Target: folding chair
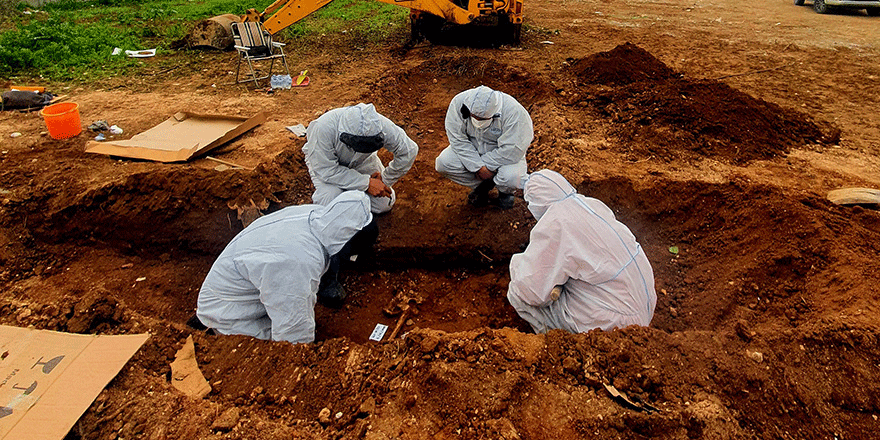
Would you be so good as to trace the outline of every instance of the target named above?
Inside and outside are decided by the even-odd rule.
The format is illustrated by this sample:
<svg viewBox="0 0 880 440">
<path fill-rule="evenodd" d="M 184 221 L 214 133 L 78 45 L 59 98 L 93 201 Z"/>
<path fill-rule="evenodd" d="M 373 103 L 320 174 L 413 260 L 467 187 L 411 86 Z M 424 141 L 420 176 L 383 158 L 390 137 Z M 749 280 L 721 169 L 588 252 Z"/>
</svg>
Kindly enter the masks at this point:
<svg viewBox="0 0 880 440">
<path fill-rule="evenodd" d="M 259 88 L 258 81 L 271 77 L 275 60 L 280 58 L 288 75 L 290 75 L 289 69 L 283 49 L 284 43 L 272 42 L 272 37 L 259 22 L 232 22 L 232 29 L 234 46 L 238 53 L 238 62 L 236 70 L 236 84 L 251 81 Z M 270 61 L 268 73 L 264 76 L 258 76 L 254 62 Z M 250 72 L 248 77 L 239 80 L 242 61 L 246 61 Z"/>
</svg>

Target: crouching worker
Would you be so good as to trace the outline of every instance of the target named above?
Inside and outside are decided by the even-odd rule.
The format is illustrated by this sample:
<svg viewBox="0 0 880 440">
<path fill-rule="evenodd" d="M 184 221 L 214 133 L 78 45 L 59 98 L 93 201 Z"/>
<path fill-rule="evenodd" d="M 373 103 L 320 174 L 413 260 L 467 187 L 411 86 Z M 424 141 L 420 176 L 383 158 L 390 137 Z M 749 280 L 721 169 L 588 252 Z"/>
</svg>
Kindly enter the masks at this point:
<svg viewBox="0 0 880 440">
<path fill-rule="evenodd" d="M 471 188 L 467 201 L 478 208 L 490 204 L 489 192 L 497 185 L 498 191 L 497 205 L 504 210 L 514 207 L 514 191 L 520 186 L 527 171 L 526 152 L 533 139 L 533 124 L 527 110 L 510 95 L 481 86 L 457 94 L 448 106 L 445 125 L 449 146 L 443 150 L 435 160 L 435 169 L 455 183 Z"/>
<path fill-rule="evenodd" d="M 196 316 L 200 323 L 223 335 L 241 334 L 268 340 L 281 340 L 296 343 L 313 341 L 315 330 L 314 308 L 318 298 L 319 283 L 329 264 L 330 256 L 339 253 L 355 236 L 372 222 L 369 197 L 362 191 L 347 191 L 335 198 L 325 206 L 315 205 L 292 206 L 259 218 L 239 233 L 227 246 L 212 266 L 199 292 Z"/>
<path fill-rule="evenodd" d="M 554 171 L 543 170 L 527 176 L 524 186 L 524 197 L 530 211 L 538 221 L 530 235 L 530 241 L 524 252 L 513 256 L 510 263 L 511 279 L 507 296 L 510 303 L 538 334 L 553 329 L 561 329 L 576 333 L 598 328 L 605 330 L 632 325 L 648 326 L 652 318 L 656 302 L 652 268 L 643 250 L 629 229 L 614 218 L 613 212 L 599 200 L 580 195 L 564 177 Z"/>
<path fill-rule="evenodd" d="M 312 197 L 314 203 L 324 205 L 345 190 L 366 191 L 370 195 L 372 213 L 379 214 L 390 211 L 396 200 L 396 193 L 391 187 L 409 171 L 415 160 L 418 150 L 417 144 L 407 136 L 404 130 L 377 112 L 373 104 L 361 104 L 331 110 L 310 123 L 307 130 L 307 141 L 303 148 L 305 159 L 315 190 Z M 383 147 L 394 155 L 386 168 L 376 153 Z"/>
</svg>

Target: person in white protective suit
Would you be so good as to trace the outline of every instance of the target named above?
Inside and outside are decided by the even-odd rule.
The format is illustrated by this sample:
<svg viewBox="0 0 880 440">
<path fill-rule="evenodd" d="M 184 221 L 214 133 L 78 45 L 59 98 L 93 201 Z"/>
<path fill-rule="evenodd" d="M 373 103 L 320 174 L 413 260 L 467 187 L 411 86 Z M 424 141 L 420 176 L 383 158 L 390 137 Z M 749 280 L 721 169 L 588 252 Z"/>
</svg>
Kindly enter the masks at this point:
<svg viewBox="0 0 880 440">
<path fill-rule="evenodd" d="M 315 191 L 312 197 L 314 203 L 324 205 L 345 190 L 365 191 L 370 195 L 372 212 L 378 214 L 388 212 L 396 201 L 396 194 L 392 186 L 409 171 L 415 160 L 418 150 L 417 144 L 407 136 L 404 130 L 377 112 L 373 104 L 361 104 L 330 110 L 309 124 L 307 131 L 307 141 L 303 148 L 305 159 Z M 394 154 L 386 169 L 376 152 L 383 147 Z"/>
<path fill-rule="evenodd" d="M 599 200 L 580 195 L 564 177 L 554 171 L 542 170 L 527 176 L 524 185 L 524 197 L 530 211 L 538 221 L 530 235 L 530 241 L 524 252 L 513 256 L 510 263 L 510 282 L 507 296 L 510 303 L 538 334 L 553 329 L 561 329 L 575 333 L 600 328 L 606 331 L 631 325 L 648 326 L 653 316 L 656 300 L 652 268 L 643 250 L 629 229 L 617 220 L 611 210 Z"/>
<path fill-rule="evenodd" d="M 487 206 L 490 202 L 489 193 L 497 184 L 498 192 L 497 204 L 504 210 L 514 206 L 514 191 L 520 187 L 522 179 L 527 174 L 526 152 L 533 139 L 533 124 L 528 112 L 517 100 L 509 95 L 485 86 L 480 86 L 460 93 L 453 98 L 447 110 L 445 125 L 449 146 L 441 151 L 435 162 L 436 170 L 454 182 L 472 189 L 468 197 L 468 202 L 475 206 Z"/>
<path fill-rule="evenodd" d="M 296 343 L 314 341 L 315 317 L 314 312 L 320 280 L 327 269 L 331 255 L 339 253 L 355 234 L 371 222 L 370 200 L 363 191 L 346 191 L 324 206 L 312 204 L 288 207 L 259 218 L 239 233 L 226 247 L 214 263 L 200 289 L 196 315 L 201 324 L 221 334 L 240 334 L 268 340 L 281 340 Z"/>
</svg>

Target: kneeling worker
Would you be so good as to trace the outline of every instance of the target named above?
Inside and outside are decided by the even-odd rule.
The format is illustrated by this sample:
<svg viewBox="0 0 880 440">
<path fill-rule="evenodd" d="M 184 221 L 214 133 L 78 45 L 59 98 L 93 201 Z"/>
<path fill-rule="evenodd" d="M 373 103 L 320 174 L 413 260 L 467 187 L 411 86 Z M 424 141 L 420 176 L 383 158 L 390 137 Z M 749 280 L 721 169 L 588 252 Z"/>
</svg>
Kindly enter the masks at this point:
<svg viewBox="0 0 880 440">
<path fill-rule="evenodd" d="M 435 169 L 454 182 L 472 189 L 467 201 L 474 206 L 485 206 L 489 204 L 489 191 L 498 186 L 498 206 L 505 210 L 514 206 L 514 191 L 518 188 L 527 172 L 526 151 L 533 139 L 533 124 L 528 112 L 517 100 L 509 95 L 485 86 L 480 86 L 457 94 L 449 104 L 445 120 L 445 125 L 449 146 L 440 152 L 435 161 Z"/>
<path fill-rule="evenodd" d="M 578 194 L 566 179 L 555 171 L 543 170 L 529 175 L 524 185 L 524 197 L 530 211 L 538 221 L 530 235 L 530 241 L 524 252 L 513 256 L 510 263 L 511 279 L 507 296 L 512 305 L 537 333 L 544 333 L 551 329 L 561 329 L 576 333 L 598 328 L 605 330 L 632 325 L 648 326 L 652 318 L 657 300 L 652 268 L 643 250 L 629 229 L 614 218 L 613 212 L 601 201 Z"/>
<path fill-rule="evenodd" d="M 200 290 L 196 315 L 200 322 L 219 333 L 248 335 L 261 339 L 282 340 L 296 343 L 313 341 L 315 330 L 314 307 L 316 303 L 320 279 L 328 267 L 330 256 L 339 253 L 348 242 L 372 220 L 369 197 L 362 191 L 350 191 L 340 194 L 325 206 L 315 205 L 291 206 L 259 218 L 239 233 L 227 246 L 214 263 Z"/>
<path fill-rule="evenodd" d="M 307 141 L 303 148 L 305 159 L 315 191 L 312 197 L 314 203 L 324 205 L 345 190 L 365 191 L 370 195 L 372 213 L 379 214 L 390 211 L 397 198 L 392 186 L 409 171 L 415 160 L 418 150 L 417 144 L 408 137 L 404 130 L 376 111 L 373 104 L 362 104 L 330 110 L 309 124 L 307 131 Z M 376 152 L 383 147 L 394 154 L 386 169 Z"/>
</svg>

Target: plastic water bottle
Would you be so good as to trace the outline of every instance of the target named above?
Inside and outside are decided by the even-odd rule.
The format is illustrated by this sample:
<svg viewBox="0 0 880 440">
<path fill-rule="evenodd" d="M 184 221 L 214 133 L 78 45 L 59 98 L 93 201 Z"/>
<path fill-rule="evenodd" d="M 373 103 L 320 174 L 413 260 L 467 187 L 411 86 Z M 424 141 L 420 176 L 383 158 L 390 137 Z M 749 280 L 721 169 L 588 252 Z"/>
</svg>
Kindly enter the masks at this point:
<svg viewBox="0 0 880 440">
<path fill-rule="evenodd" d="M 271 88 L 276 89 L 290 89 L 292 86 L 292 77 L 289 75 L 272 75 L 270 79 L 270 84 Z"/>
</svg>

